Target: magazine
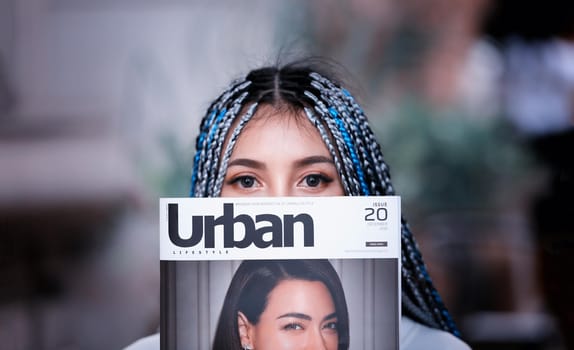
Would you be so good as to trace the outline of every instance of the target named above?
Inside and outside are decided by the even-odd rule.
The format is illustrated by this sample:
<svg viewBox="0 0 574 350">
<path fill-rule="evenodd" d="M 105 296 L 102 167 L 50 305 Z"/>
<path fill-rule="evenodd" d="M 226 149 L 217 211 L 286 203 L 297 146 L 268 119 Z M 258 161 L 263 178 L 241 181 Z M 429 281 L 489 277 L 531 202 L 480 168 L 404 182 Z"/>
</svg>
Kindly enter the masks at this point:
<svg viewBox="0 0 574 350">
<path fill-rule="evenodd" d="M 240 198 L 160 198 L 161 317 L 160 334 L 161 349 L 207 349 L 280 348 L 272 342 L 282 342 L 295 348 L 303 343 L 321 342 L 324 347 L 337 349 L 378 350 L 399 349 L 400 299 L 400 229 L 401 225 L 400 198 L 396 196 L 370 196 L 366 197 L 274 197 Z"/>
</svg>

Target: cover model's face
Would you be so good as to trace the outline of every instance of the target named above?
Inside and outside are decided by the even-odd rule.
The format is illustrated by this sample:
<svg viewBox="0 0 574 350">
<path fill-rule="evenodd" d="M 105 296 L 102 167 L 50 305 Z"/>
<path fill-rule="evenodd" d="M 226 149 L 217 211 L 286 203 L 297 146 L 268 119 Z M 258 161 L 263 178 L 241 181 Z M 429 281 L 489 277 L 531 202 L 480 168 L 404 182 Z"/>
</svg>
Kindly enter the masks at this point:
<svg viewBox="0 0 574 350">
<path fill-rule="evenodd" d="M 276 113 L 269 107 L 263 106 L 253 120 L 249 121 L 239 136 L 231 156 L 220 196 L 327 196 L 344 195 L 340 179 L 332 158 L 317 129 L 305 118 L 300 118 L 296 120 L 291 116 L 286 116 L 279 114 L 271 115 L 267 113 Z"/>
<path fill-rule="evenodd" d="M 279 283 L 269 294 L 267 306 L 261 315 L 258 323 L 250 328 L 249 332 L 252 348 L 256 350 L 306 349 L 337 350 L 338 344 L 337 317 L 334 304 L 329 291 L 323 283 L 318 281 L 294 280 L 286 280 Z"/>
</svg>

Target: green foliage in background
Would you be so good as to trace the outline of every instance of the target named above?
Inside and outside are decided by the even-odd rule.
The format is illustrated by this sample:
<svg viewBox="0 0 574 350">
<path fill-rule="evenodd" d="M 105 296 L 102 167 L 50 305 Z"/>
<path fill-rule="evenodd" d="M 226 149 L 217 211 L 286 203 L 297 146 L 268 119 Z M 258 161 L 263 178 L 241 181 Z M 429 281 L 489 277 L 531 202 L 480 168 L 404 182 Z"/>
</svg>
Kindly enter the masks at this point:
<svg viewBox="0 0 574 350">
<path fill-rule="evenodd" d="M 194 151 L 193 147 L 181 147 L 176 141 L 175 137 L 168 135 L 162 135 L 160 142 L 163 149 L 168 160 L 169 167 L 164 171 L 163 176 L 158 177 L 157 187 L 162 196 L 172 197 L 186 197 L 189 195 L 191 174 Z"/>
<path fill-rule="evenodd" d="M 410 100 L 402 106 L 396 115 L 383 123 L 374 121 L 374 125 L 382 145 L 385 158 L 390 167 L 392 179 L 398 193 L 402 197 L 403 205 L 409 213 L 423 216 L 438 212 L 458 210 L 481 210 L 495 207 L 502 201 L 508 203 L 520 192 L 526 181 L 532 164 L 523 145 L 511 127 L 501 118 L 470 118 L 458 113 L 438 113 L 433 111 L 418 100 Z"/>
<path fill-rule="evenodd" d="M 154 144 L 161 159 L 161 164 L 155 163 L 148 159 L 143 154 L 136 158 L 135 163 L 136 168 L 142 178 L 144 185 L 152 192 L 154 196 L 167 197 L 189 197 L 192 164 L 194 151 L 191 146 L 185 147 L 178 143 L 174 133 L 166 130 L 159 133 L 154 140 Z"/>
</svg>

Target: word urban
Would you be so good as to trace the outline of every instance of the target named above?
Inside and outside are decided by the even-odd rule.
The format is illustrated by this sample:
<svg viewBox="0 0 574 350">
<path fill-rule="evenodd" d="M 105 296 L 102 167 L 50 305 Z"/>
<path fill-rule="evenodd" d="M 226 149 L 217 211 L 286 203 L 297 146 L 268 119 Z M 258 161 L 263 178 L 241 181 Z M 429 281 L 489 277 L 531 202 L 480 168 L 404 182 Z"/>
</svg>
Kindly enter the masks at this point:
<svg viewBox="0 0 574 350">
<path fill-rule="evenodd" d="M 171 243 L 184 248 L 193 247 L 204 241 L 204 248 L 215 248 L 215 230 L 217 226 L 223 227 L 223 248 L 246 248 L 253 244 L 258 248 L 277 247 L 294 247 L 294 239 L 295 224 L 300 223 L 303 227 L 303 243 L 305 247 L 314 247 L 314 223 L 312 217 L 307 214 L 277 216 L 272 214 L 263 214 L 255 215 L 255 222 L 251 216 L 244 214 L 234 216 L 234 205 L 230 203 L 223 203 L 223 215 L 216 218 L 212 216 L 192 216 L 192 230 L 190 238 L 183 238 L 180 233 L 178 204 L 168 203 L 168 232 Z M 244 234 L 242 239 L 236 240 L 235 229 L 235 224 L 243 224 Z"/>
</svg>

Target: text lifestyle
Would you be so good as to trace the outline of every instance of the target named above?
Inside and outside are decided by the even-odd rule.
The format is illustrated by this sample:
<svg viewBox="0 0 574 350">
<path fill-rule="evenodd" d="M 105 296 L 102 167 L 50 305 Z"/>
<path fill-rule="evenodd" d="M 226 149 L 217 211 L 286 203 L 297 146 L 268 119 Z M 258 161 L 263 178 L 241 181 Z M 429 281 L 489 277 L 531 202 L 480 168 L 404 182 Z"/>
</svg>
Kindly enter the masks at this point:
<svg viewBox="0 0 574 350">
<path fill-rule="evenodd" d="M 186 234 L 187 239 L 182 237 L 179 225 L 179 209 L 177 203 L 168 203 L 168 232 L 170 240 L 174 245 L 185 248 L 193 247 L 204 241 L 204 248 L 215 248 L 215 230 L 217 226 L 223 227 L 223 248 L 245 248 L 253 244 L 258 248 L 279 247 L 294 247 L 295 224 L 300 223 L 303 228 L 303 243 L 305 247 L 314 247 L 314 223 L 312 217 L 308 214 L 286 215 L 282 217 L 271 214 L 261 214 L 255 215 L 255 221 L 252 216 L 244 214 L 234 216 L 234 203 L 223 203 L 223 215 L 216 217 L 212 215 L 202 216 L 192 215 L 192 230 L 191 235 Z M 244 234 L 241 239 L 236 240 L 235 229 L 235 224 L 243 224 Z"/>
</svg>

